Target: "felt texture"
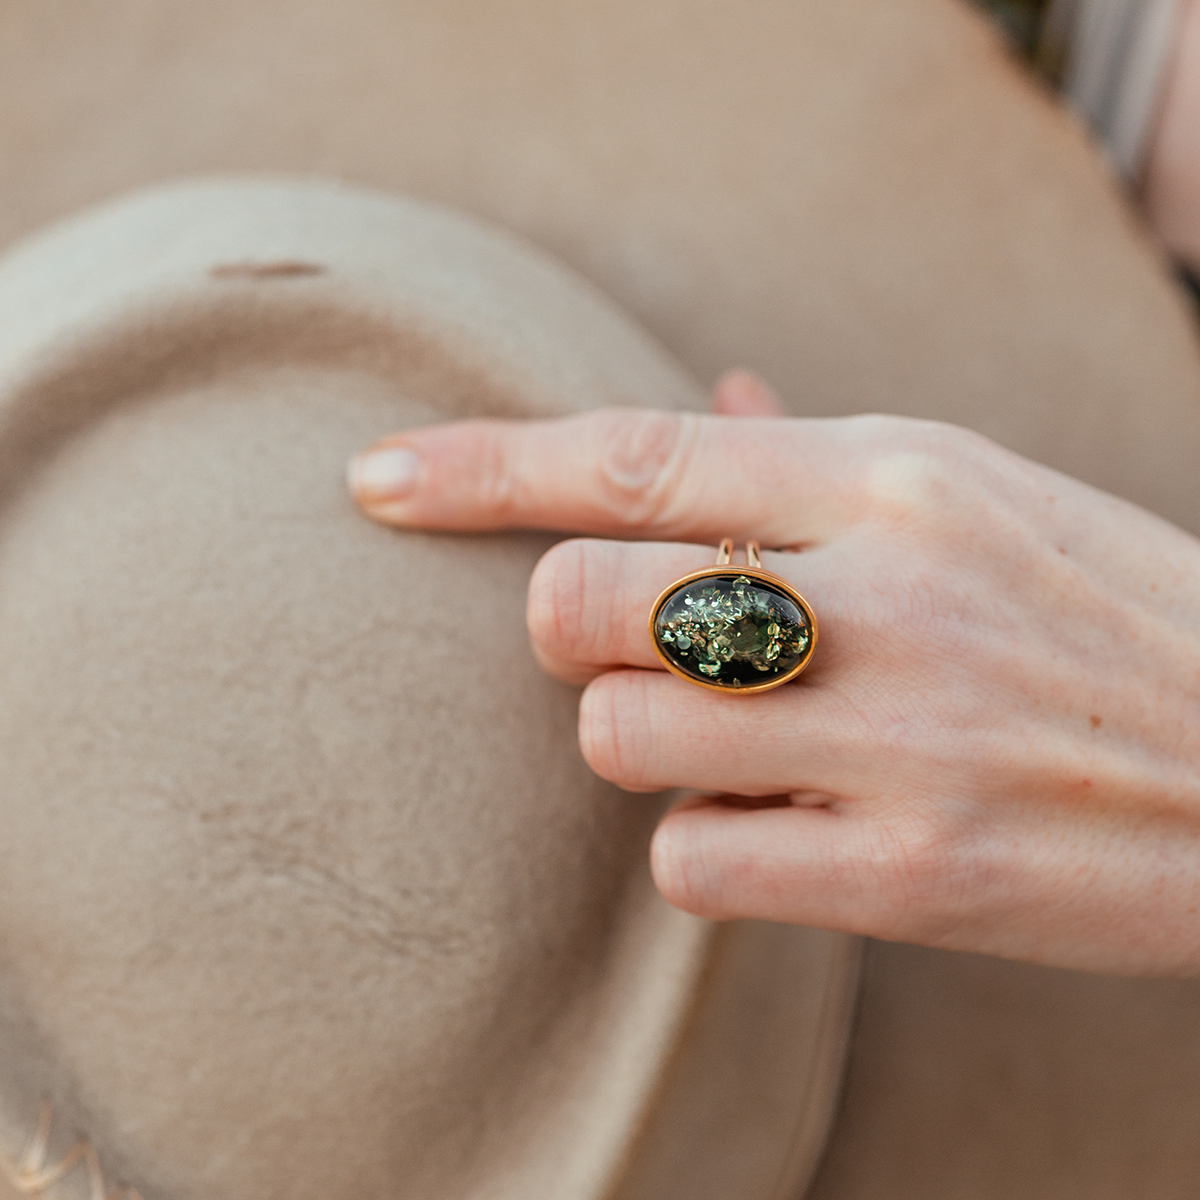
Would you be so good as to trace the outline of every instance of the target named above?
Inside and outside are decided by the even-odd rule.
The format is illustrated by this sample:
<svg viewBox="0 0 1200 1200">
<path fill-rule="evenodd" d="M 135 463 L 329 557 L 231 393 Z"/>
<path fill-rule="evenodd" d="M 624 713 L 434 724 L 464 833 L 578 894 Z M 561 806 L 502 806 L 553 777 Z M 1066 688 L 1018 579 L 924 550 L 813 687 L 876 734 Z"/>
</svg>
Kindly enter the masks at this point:
<svg viewBox="0 0 1200 1200">
<path fill-rule="evenodd" d="M 772 1198 L 808 1179 L 831 1117 L 852 1003 L 857 942 L 817 931 L 744 927 L 723 934 L 665 905 L 647 877 L 647 841 L 663 799 L 625 795 L 590 775 L 575 745 L 576 691 L 546 680 L 533 663 L 523 623 L 525 583 L 546 536 L 456 538 L 389 532 L 362 519 L 344 491 L 344 463 L 359 446 L 399 426 L 453 416 L 558 414 L 649 395 L 668 408 L 703 399 L 684 373 L 594 290 L 508 237 L 422 205 L 317 185 L 206 183 L 135 196 L 14 250 L 0 267 L 0 835 L 8 864 L 0 884 L 0 1136 L 13 1159 L 44 1098 L 54 1101 L 59 1157 L 77 1127 L 93 1140 L 107 1173 L 153 1199 L 381 1195 L 596 1198 L 645 1194 L 636 1178 L 685 1154 L 691 1196 L 723 1197 L 733 1163 L 742 1194 Z M 687 1134 L 729 1108 L 757 1139 L 731 1160 L 719 1140 Z"/>
<path fill-rule="evenodd" d="M 876 409 L 953 420 L 1200 530 L 1200 370 L 1192 311 L 1086 133 L 1013 63 L 984 21 L 953 0 L 616 0 L 593 6 L 518 0 L 487 6 L 456 0 L 214 0 L 200 7 L 171 0 L 44 0 L 0 6 L 0 244 L 127 188 L 173 176 L 234 170 L 320 173 L 448 203 L 522 233 L 598 283 L 703 381 L 732 363 L 764 370 L 795 412 L 827 415 Z M 955 1198 L 1190 1197 L 1200 1170 L 1200 990 L 1191 982 L 1112 980 L 893 946 L 874 947 L 868 962 L 843 1102 L 814 1199 Z M 662 1170 L 687 1170 L 692 1152 L 682 1137 Z M 651 1122 L 640 1147 L 663 1145 Z M 745 1137 L 738 1125 L 719 1144 Z"/>
</svg>

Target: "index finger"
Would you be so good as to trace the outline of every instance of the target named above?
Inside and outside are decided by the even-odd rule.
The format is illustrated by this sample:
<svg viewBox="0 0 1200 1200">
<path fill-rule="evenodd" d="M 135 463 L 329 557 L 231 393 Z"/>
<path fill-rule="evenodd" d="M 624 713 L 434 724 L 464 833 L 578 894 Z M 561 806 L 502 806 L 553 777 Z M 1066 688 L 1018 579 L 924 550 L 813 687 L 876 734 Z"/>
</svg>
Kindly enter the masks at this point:
<svg viewBox="0 0 1200 1200">
<path fill-rule="evenodd" d="M 848 505 L 846 462 L 856 451 L 844 421 L 719 416 L 632 409 L 612 409 L 554 420 L 526 421 L 472 420 L 407 431 L 378 443 L 351 462 L 348 484 L 361 507 L 376 520 L 397 526 L 469 532 L 530 528 L 629 538 L 711 542 L 727 536 L 785 546 L 822 539 L 844 521 Z"/>
</svg>

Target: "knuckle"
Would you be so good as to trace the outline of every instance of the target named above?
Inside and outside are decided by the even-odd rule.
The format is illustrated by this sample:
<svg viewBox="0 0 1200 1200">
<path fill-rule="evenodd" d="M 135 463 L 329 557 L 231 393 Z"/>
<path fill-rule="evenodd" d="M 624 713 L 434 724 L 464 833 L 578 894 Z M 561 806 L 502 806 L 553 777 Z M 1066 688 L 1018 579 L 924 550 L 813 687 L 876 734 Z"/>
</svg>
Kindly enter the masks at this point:
<svg viewBox="0 0 1200 1200">
<path fill-rule="evenodd" d="M 954 481 L 948 476 L 945 464 L 938 455 L 922 448 L 898 448 L 884 454 L 872 463 L 865 484 L 865 496 L 870 512 L 886 524 L 909 524 L 918 520 L 923 524 L 943 510 L 949 500 Z"/>
<path fill-rule="evenodd" d="M 981 867 L 968 844 L 950 822 L 938 816 L 906 814 L 880 824 L 875 867 L 881 872 L 885 902 L 903 936 L 933 945 L 943 940 L 964 917 L 980 887 Z"/>
<path fill-rule="evenodd" d="M 612 659 L 611 633 L 613 598 L 612 580 L 619 574 L 620 545 L 590 539 L 571 539 L 554 546 L 539 561 L 531 578 L 527 603 L 527 624 L 533 645 L 547 656 L 601 666 Z"/>
<path fill-rule="evenodd" d="M 615 519 L 630 525 L 639 525 L 655 519 L 669 507 L 677 483 L 682 473 L 696 419 L 686 414 L 631 410 L 610 410 L 594 415 L 595 434 L 601 448 L 599 457 L 602 493 Z"/>
<path fill-rule="evenodd" d="M 471 479 L 477 504 L 482 512 L 489 514 L 495 519 L 503 521 L 514 511 L 518 490 L 518 474 L 507 444 L 495 422 L 478 421 L 463 429 L 460 435 L 464 440 L 459 453 L 460 460 L 471 463 Z"/>
<path fill-rule="evenodd" d="M 910 816 L 889 824 L 881 833 L 883 863 L 894 886 L 900 890 L 907 901 L 916 902 L 925 898 L 938 876 L 946 849 L 945 841 L 937 822 Z"/>
<path fill-rule="evenodd" d="M 686 911 L 711 919 L 722 919 L 735 915 L 725 902 L 726 880 L 722 864 L 712 852 L 708 839 L 697 835 L 696 823 L 669 816 L 658 826 L 651 843 L 651 870 L 656 885 L 663 896 L 672 904 Z"/>
<path fill-rule="evenodd" d="M 647 785 L 649 755 L 648 712 L 645 690 L 637 671 L 620 671 L 602 675 L 584 690 L 579 713 L 579 742 L 584 759 L 597 775 L 619 786 L 640 789 Z"/>
<path fill-rule="evenodd" d="M 575 645 L 581 627 L 586 583 L 585 550 L 582 540 L 572 540 L 555 545 L 539 561 L 530 580 L 527 603 L 527 626 L 534 645 L 542 651 L 554 656 L 561 656 L 566 649 Z"/>
<path fill-rule="evenodd" d="M 910 419 L 889 414 L 877 413 L 864 413 L 844 418 L 844 426 L 853 444 L 870 448 L 891 446 L 900 437 L 909 426 L 916 423 Z"/>
<path fill-rule="evenodd" d="M 953 512 L 987 465 L 989 442 L 980 435 L 945 423 L 873 416 L 867 420 L 867 438 L 872 448 L 863 461 L 861 487 L 866 510 L 876 519 L 887 525 L 929 524 L 943 522 Z"/>
</svg>

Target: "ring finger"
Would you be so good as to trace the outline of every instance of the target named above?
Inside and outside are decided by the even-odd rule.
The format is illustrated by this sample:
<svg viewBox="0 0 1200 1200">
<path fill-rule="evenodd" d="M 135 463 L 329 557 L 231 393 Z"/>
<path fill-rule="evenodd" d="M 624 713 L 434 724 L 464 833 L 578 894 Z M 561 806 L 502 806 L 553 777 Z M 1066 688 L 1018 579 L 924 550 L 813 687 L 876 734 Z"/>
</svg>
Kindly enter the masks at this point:
<svg viewBox="0 0 1200 1200">
<path fill-rule="evenodd" d="M 675 579 L 714 564 L 714 549 L 691 545 L 574 539 L 555 546 L 540 561 L 530 582 L 527 619 L 534 649 L 541 665 L 558 679 L 581 685 L 607 670 L 623 666 L 659 669 L 663 666 L 647 634 L 647 618 L 656 599 Z M 823 555 L 817 550 L 804 554 L 805 567 L 817 568 Z M 820 570 L 805 570 L 806 579 L 819 585 Z"/>
</svg>

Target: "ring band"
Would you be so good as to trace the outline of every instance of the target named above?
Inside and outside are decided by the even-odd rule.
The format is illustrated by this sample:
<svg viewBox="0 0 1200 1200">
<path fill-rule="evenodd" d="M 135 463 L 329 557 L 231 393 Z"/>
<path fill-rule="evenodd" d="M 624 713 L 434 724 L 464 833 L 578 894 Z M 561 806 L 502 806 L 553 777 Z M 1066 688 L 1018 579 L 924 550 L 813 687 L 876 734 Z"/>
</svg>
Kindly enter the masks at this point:
<svg viewBox="0 0 1200 1200">
<path fill-rule="evenodd" d="M 790 584 L 762 567 L 758 542 L 746 543 L 747 566 L 732 564 L 734 542 L 725 537 L 718 548 L 715 566 L 685 575 L 661 592 L 650 613 L 649 633 L 656 652 L 668 670 L 698 687 L 740 695 L 766 691 L 790 682 L 808 666 L 817 641 L 817 622 L 811 606 Z"/>
</svg>

